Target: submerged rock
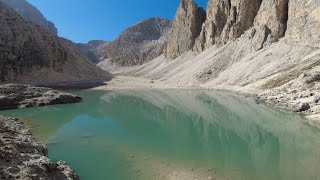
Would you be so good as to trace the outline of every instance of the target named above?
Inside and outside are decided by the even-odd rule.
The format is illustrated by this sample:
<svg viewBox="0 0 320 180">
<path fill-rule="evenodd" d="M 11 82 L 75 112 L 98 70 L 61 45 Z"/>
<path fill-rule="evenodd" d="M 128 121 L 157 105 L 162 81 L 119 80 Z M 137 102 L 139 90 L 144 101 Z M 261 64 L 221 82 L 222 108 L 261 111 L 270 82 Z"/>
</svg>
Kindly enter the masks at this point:
<svg viewBox="0 0 320 180">
<path fill-rule="evenodd" d="M 51 162 L 48 158 L 48 151 L 44 145 L 40 144 L 35 140 L 30 131 L 26 128 L 22 122 L 15 118 L 11 118 L 5 117 L 0 116 L 0 180 L 13 180 L 17 179 L 28 180 L 34 179 L 57 180 L 78 180 L 79 178 L 75 173 L 64 161 L 60 161 L 57 163 Z"/>
<path fill-rule="evenodd" d="M 49 88 L 37 87 L 27 85 L 11 84 L 5 85 L 0 85 L 0 110 L 14 109 L 41 106 L 57 104 L 63 104 L 80 102 L 82 99 L 81 97 L 67 93 L 55 90 Z"/>
</svg>

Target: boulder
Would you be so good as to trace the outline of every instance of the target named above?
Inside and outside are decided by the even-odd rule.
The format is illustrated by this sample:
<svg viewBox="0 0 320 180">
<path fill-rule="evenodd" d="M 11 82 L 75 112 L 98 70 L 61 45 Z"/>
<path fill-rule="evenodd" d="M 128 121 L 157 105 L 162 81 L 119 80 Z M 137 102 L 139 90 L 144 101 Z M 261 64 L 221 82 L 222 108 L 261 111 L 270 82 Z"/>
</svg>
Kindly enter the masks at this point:
<svg viewBox="0 0 320 180">
<path fill-rule="evenodd" d="M 294 112 L 301 112 L 306 111 L 310 109 L 310 107 L 309 103 L 305 102 L 300 102 L 296 104 L 294 108 Z"/>
</svg>

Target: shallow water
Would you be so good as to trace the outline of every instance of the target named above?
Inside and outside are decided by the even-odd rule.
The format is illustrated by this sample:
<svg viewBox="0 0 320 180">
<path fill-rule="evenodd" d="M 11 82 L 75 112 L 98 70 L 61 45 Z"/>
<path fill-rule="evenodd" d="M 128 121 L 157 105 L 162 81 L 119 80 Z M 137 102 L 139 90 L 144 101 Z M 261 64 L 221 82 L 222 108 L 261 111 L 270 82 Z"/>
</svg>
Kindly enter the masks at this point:
<svg viewBox="0 0 320 180">
<path fill-rule="evenodd" d="M 75 93 L 86 99 L 81 103 L 75 104 L 51 106 L 19 110 L 3 111 L 0 114 L 22 118 L 31 128 L 38 140 L 47 144 L 50 158 L 57 160 L 63 159 L 74 168 L 83 180 L 115 180 L 138 179 L 147 180 L 156 179 L 205 179 L 216 177 L 220 179 L 249 180 L 283 180 L 320 179 L 320 129 L 318 124 L 311 124 L 305 119 L 295 114 L 278 111 L 262 105 L 258 105 L 250 99 L 223 92 L 185 90 L 181 91 L 173 90 L 165 90 L 136 91 L 132 90 L 114 91 L 100 91 L 88 90 Z"/>
</svg>

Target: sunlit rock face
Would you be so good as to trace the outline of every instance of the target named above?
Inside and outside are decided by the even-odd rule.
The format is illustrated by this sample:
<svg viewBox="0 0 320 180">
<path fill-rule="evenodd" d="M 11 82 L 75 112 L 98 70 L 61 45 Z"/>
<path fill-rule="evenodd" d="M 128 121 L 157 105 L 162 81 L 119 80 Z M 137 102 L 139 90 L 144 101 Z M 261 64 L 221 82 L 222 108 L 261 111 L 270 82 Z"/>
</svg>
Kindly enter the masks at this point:
<svg viewBox="0 0 320 180">
<path fill-rule="evenodd" d="M 169 36 L 166 50 L 165 51 L 165 57 L 169 59 L 174 59 L 182 54 L 187 51 L 192 50 L 196 39 L 199 35 L 201 30 L 202 24 L 205 21 L 206 17 L 205 11 L 200 7 L 192 0 L 182 0 L 176 14 L 173 24 L 172 30 Z"/>
<path fill-rule="evenodd" d="M 289 41 L 293 43 L 304 44 L 319 48 L 320 48 L 320 33 L 319 29 L 320 29 L 320 0 L 290 0 L 289 5 L 287 30 L 286 35 Z"/>
<path fill-rule="evenodd" d="M 256 32 L 255 35 L 254 44 L 255 42 L 255 48 L 258 50 L 268 45 L 279 40 L 279 39 L 285 35 L 286 27 L 287 29 L 288 11 L 288 0 L 281 0 L 277 1 L 269 0 L 263 0 L 257 15 L 254 21 L 254 28 Z"/>
</svg>

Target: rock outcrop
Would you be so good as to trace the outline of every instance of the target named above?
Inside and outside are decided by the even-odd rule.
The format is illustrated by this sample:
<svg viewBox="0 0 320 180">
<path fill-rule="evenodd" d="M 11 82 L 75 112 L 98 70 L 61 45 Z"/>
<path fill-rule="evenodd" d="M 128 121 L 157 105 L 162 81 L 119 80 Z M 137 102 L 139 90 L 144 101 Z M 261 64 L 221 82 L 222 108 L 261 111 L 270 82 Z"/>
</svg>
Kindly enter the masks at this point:
<svg viewBox="0 0 320 180">
<path fill-rule="evenodd" d="M 0 180 L 13 180 L 20 179 L 27 180 L 31 179 L 60 180 L 79 180 L 79 178 L 71 168 L 67 166 L 65 162 L 61 161 L 55 163 L 49 160 L 48 155 L 48 151 L 45 146 L 37 142 L 30 132 L 25 126 L 22 122 L 15 118 L 11 118 L 5 117 L 0 116 Z"/>
<path fill-rule="evenodd" d="M 48 31 L 56 35 L 57 35 L 58 32 L 57 29 L 54 24 L 46 19 L 38 9 L 25 0 L 1 0 L 11 7 L 16 11 L 23 17 L 28 20 L 42 27 Z"/>
<path fill-rule="evenodd" d="M 195 43 L 196 38 L 200 35 L 202 25 L 206 18 L 206 14 L 204 10 L 200 7 L 192 0 L 182 0 L 178 8 L 172 27 L 171 33 L 169 34 L 167 46 L 165 52 L 165 57 L 169 59 L 173 59 L 188 51 L 192 49 Z"/>
<path fill-rule="evenodd" d="M 24 19 L 12 9 L 2 2 L 0 0 L 0 68 L 0 81 L 5 82 L 19 82 L 35 84 L 48 84 L 65 81 L 102 80 L 107 80 L 111 78 L 111 75 L 92 64 L 86 56 L 68 40 L 60 38 L 38 26 Z"/>
<path fill-rule="evenodd" d="M 25 108 L 50 105 L 59 104 L 76 103 L 81 101 L 82 99 L 81 97 L 67 93 L 55 90 L 49 88 L 37 87 L 26 85 L 10 84 L 5 85 L 0 85 L 0 110 L 15 109 L 21 108 Z"/>
<path fill-rule="evenodd" d="M 166 36 L 171 27 L 171 21 L 167 19 L 157 18 L 151 18 L 138 23 L 122 32 L 120 36 L 114 41 L 102 48 L 101 49 L 102 54 L 105 61 L 99 64 L 100 67 L 107 69 L 113 66 L 129 66 L 142 64 L 151 60 L 161 55 L 165 46 L 167 37 Z"/>
</svg>

